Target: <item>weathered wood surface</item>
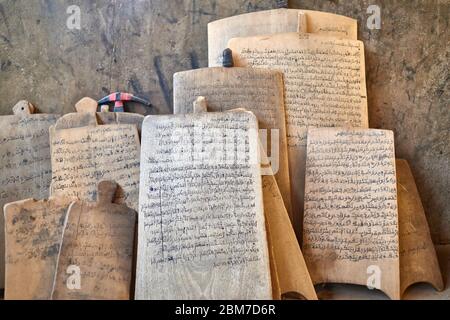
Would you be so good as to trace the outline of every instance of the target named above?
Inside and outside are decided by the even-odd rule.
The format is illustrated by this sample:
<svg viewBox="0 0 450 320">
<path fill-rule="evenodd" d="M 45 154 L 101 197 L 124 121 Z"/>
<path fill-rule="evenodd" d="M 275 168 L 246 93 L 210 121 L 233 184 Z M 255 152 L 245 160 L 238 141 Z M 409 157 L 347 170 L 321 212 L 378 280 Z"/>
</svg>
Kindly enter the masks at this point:
<svg viewBox="0 0 450 320">
<path fill-rule="evenodd" d="M 450 3 L 446 1 L 393 1 L 345 0 L 337 2 L 332 0 L 319 1 L 313 0 L 289 0 L 290 7 L 331 12 L 348 16 L 358 20 L 358 38 L 364 42 L 365 46 L 367 85 L 370 127 L 393 130 L 395 135 L 397 157 L 408 160 L 412 168 L 425 210 L 434 242 L 443 244 L 450 243 L 450 195 L 442 190 L 450 190 L 450 146 L 448 142 L 450 138 L 448 104 L 450 91 L 448 77 L 450 66 L 449 54 L 450 22 Z M 380 9 L 381 29 L 368 29 L 367 22 L 372 13 L 367 13 L 368 5 L 378 5 Z"/>
<path fill-rule="evenodd" d="M 282 300 L 282 292 L 280 284 L 280 280 L 278 270 L 278 266 L 275 259 L 275 254 L 273 244 L 274 238 L 270 232 L 267 217 L 265 214 L 265 220 L 266 234 L 268 249 L 269 262 L 271 282 L 272 294 L 272 300 Z"/>
<path fill-rule="evenodd" d="M 260 166 L 258 159 L 258 121 L 252 113 L 240 110 L 221 113 L 205 113 L 165 116 L 149 116 L 144 120 L 143 131 L 140 196 L 139 231 L 136 283 L 136 299 L 271 299 L 272 295 L 270 271 L 263 205 Z"/>
<path fill-rule="evenodd" d="M 122 124 L 132 124 L 136 126 L 140 135 L 143 119 L 144 121 L 144 116 L 139 114 L 129 113 L 100 112 L 94 113 L 89 112 L 87 113 L 70 113 L 66 114 L 59 118 L 55 125 L 55 130 L 77 128 L 81 127 L 101 125 Z"/>
<path fill-rule="evenodd" d="M 317 296 L 301 250 L 299 245 L 287 211 L 284 205 L 282 196 L 273 175 L 263 175 L 262 182 L 264 206 L 264 211 L 266 219 L 266 227 L 270 238 L 269 245 L 272 253 L 271 260 L 275 267 L 281 298 L 286 299 L 301 299 L 316 300 Z"/>
<path fill-rule="evenodd" d="M 276 9 L 238 15 L 208 23 L 208 64 L 210 67 L 221 66 L 221 56 L 222 52 L 227 46 L 228 41 L 233 38 L 240 37 L 244 37 L 301 31 L 307 33 L 315 33 L 329 36 L 357 40 L 357 24 L 356 20 L 345 16 L 322 12 L 308 10 L 286 9 Z M 300 24 L 304 26 L 299 31 L 299 13 L 303 13 L 304 21 Z"/>
<path fill-rule="evenodd" d="M 38 201 L 31 199 L 5 204 L 6 246 L 5 300 L 47 300 L 51 298 L 55 282 L 55 278 L 64 229 L 66 225 L 68 208 L 72 201 L 67 198 L 52 198 Z"/>
<path fill-rule="evenodd" d="M 286 207 L 270 165 L 266 168 L 263 164 L 270 163 L 260 141 L 261 170 L 264 210 L 265 222 L 270 263 L 273 299 L 317 299 L 315 291 L 301 251 Z M 176 76 L 179 87 L 175 85 L 175 101 L 175 105 L 180 108 L 180 114 L 208 112 L 208 102 L 205 97 L 199 96 L 193 103 L 193 109 L 189 108 L 186 100 L 190 101 L 194 98 L 184 94 L 189 81 L 184 77 L 194 76 L 195 73 L 186 72 Z M 223 82 L 220 76 L 226 75 L 226 72 L 218 72 L 218 68 L 211 68 L 212 74 L 218 76 L 218 80 L 213 76 L 211 80 L 217 82 L 217 85 L 225 89 L 222 95 L 212 95 L 212 104 L 217 105 L 228 105 L 228 109 L 233 110 L 227 95 L 234 94 L 232 88 L 239 87 L 239 82 L 233 86 L 227 81 Z M 246 105 L 240 100 L 248 100 L 244 90 L 237 95 L 243 99 L 234 99 L 237 105 Z M 256 112 L 261 116 L 257 121 L 265 123 L 272 118 L 264 113 Z M 228 75 L 234 75 L 241 80 L 247 79 L 238 70 Z M 208 91 L 201 82 L 195 86 L 201 92 Z M 217 111 L 223 111 L 220 107 Z M 196 79 L 189 79 L 195 82 Z M 241 85 L 246 86 L 243 82 Z"/>
<path fill-rule="evenodd" d="M 418 191 L 410 168 L 406 160 L 397 159 L 396 162 L 399 226 L 400 277 L 401 291 L 402 296 L 408 287 L 415 283 L 422 282 L 426 282 L 432 285 L 438 290 L 444 290 L 444 285 L 435 249 L 430 234 L 429 228 Z"/>
<path fill-rule="evenodd" d="M 315 287 L 320 300 L 386 300 L 390 298 L 379 290 L 368 290 L 368 288 L 364 286 L 345 284 L 325 284 L 323 285 L 318 285 Z M 427 283 L 416 283 L 407 288 L 402 296 L 402 300 L 450 300 L 450 277 L 444 277 L 444 283 L 445 289 L 442 291 L 437 291 L 434 287 Z M 435 245 L 436 251 L 443 275 L 450 274 L 450 245 Z"/>
<path fill-rule="evenodd" d="M 370 285 L 369 277 L 378 267 L 380 280 L 377 288 L 385 292 L 391 298 L 399 299 L 412 284 L 426 282 L 434 286 L 438 290 L 444 290 L 444 285 L 435 250 L 418 192 L 410 169 L 406 161 L 397 159 L 394 167 L 379 172 L 380 164 L 388 165 L 393 155 L 383 154 L 384 160 L 368 156 L 372 151 L 366 148 L 359 138 L 339 138 L 333 141 L 341 141 L 333 147 L 337 151 L 332 154 L 321 153 L 328 133 L 322 129 L 322 133 L 313 129 L 308 146 L 305 216 L 305 252 L 307 261 L 315 283 L 350 283 L 362 285 Z M 353 141 L 358 143 L 365 155 L 355 156 L 354 151 L 347 155 L 352 168 L 358 168 L 360 173 L 349 179 L 348 172 L 337 159 L 343 159 L 347 145 Z M 398 209 L 393 202 L 395 189 L 389 186 L 393 172 L 396 172 Z M 392 217 L 393 211 L 398 211 L 398 224 Z M 382 151 L 380 142 L 375 143 L 379 146 L 372 150 Z M 338 233 L 332 225 L 339 225 L 341 229 Z M 372 247 L 362 238 L 369 237 Z M 370 213 L 361 220 L 361 212 Z M 341 130 L 341 137 L 349 134 Z M 397 262 L 393 261 L 397 249 Z M 329 129 L 336 132 L 342 129 Z M 340 177 L 345 171 L 347 176 Z M 331 163 L 335 169 L 328 167 Z M 370 187 L 370 195 L 366 194 Z M 383 187 L 377 188 L 376 183 Z M 385 240 L 379 241 L 380 236 Z M 328 191 L 324 184 L 329 186 Z M 378 221 L 373 221 L 376 216 Z"/>
<path fill-rule="evenodd" d="M 383 291 L 392 299 L 400 299 L 400 279 L 399 234 L 395 162 L 394 140 L 392 131 L 369 129 L 331 128 L 308 129 L 306 178 L 305 189 L 305 209 L 303 235 L 303 253 L 314 283 L 347 283 L 372 286 Z"/>
<path fill-rule="evenodd" d="M 112 203 L 116 194 L 117 184 L 111 181 L 103 181 L 98 184 L 97 203 L 76 201 L 69 207 L 67 226 L 64 232 L 55 283 L 55 287 L 52 298 L 56 300 L 91 300 L 95 299 L 108 300 L 129 300 L 131 296 L 134 244 L 137 213 L 129 207 Z M 71 265 L 79 268 L 80 284 L 79 288 L 70 286 L 73 274 L 69 273 Z"/>
<path fill-rule="evenodd" d="M 51 169 L 49 139 L 49 127 L 55 123 L 59 115 L 38 114 L 34 115 L 26 115 L 20 115 L 0 116 L 0 212 L 0 288 L 4 288 L 4 238 L 5 236 L 3 206 L 7 203 L 30 198 L 41 199 L 47 198 L 49 194 L 49 188 L 51 180 Z"/>
<path fill-rule="evenodd" d="M 98 104 L 96 100 L 93 99 L 88 97 L 85 97 L 83 98 L 75 104 L 75 108 L 77 112 L 82 113 L 90 113 L 88 112 L 94 113 L 96 112 L 98 108 Z"/>
<path fill-rule="evenodd" d="M 306 141 L 308 127 L 334 127 L 339 126 L 368 127 L 364 53 L 363 42 L 349 39 L 342 40 L 311 34 L 287 33 L 281 33 L 273 35 L 235 38 L 229 41 L 228 46 L 233 52 L 235 66 L 271 69 L 283 72 L 284 78 L 287 141 L 289 160 L 289 166 L 291 187 L 294 228 L 299 239 L 301 239 L 304 189 L 304 178 L 306 155 Z"/>
</svg>

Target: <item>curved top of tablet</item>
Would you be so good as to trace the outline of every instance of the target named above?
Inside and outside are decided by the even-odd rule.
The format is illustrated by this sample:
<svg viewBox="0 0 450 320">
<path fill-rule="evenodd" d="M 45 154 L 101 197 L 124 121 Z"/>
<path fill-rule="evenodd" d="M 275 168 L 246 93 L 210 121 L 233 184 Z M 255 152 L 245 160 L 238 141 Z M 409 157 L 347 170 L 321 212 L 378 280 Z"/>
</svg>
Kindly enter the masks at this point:
<svg viewBox="0 0 450 320">
<path fill-rule="evenodd" d="M 227 45 L 228 40 L 235 37 L 243 37 L 275 33 L 294 32 L 298 30 L 299 13 L 303 13 L 306 18 L 306 29 L 302 32 L 313 33 L 318 33 L 340 38 L 357 40 L 357 21 L 351 18 L 330 13 L 307 10 L 291 9 L 275 9 L 238 15 L 214 21 L 208 24 L 208 53 L 209 67 L 222 65 L 219 59 Z"/>
</svg>

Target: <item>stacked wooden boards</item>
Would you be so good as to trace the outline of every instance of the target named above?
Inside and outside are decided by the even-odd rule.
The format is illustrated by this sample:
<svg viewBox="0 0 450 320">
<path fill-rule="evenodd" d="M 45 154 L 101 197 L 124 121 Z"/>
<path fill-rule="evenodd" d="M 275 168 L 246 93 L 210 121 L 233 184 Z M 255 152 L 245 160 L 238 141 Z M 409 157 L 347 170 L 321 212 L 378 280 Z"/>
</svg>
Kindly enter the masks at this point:
<svg viewBox="0 0 450 320">
<path fill-rule="evenodd" d="M 134 237 L 135 217 L 125 203 L 137 207 L 140 144 L 139 135 L 143 116 L 133 114 L 95 113 L 67 114 L 53 122 L 51 126 L 41 130 L 42 140 L 46 141 L 48 155 L 45 159 L 47 182 L 42 188 L 46 193 L 35 198 L 47 198 L 50 190 L 53 196 L 46 200 L 26 200 L 10 203 L 5 206 L 7 250 L 5 298 L 10 299 L 45 299 L 53 297 L 68 299 L 130 299 L 132 264 L 134 253 Z M 84 284 L 83 291 L 71 292 L 67 286 L 70 276 L 65 272 L 75 266 L 80 269 L 80 275 Z M 99 182 L 114 179 L 113 193 L 106 196 L 120 204 L 107 204 L 101 196 Z M 38 144 L 37 135 L 29 135 L 23 140 L 44 152 L 45 148 Z M 32 192 L 20 198 L 33 196 Z M 100 202 L 89 204 L 98 198 Z M 86 261 L 81 257 L 91 257 Z M 34 125 L 33 130 L 41 127 Z"/>
<path fill-rule="evenodd" d="M 277 71 L 283 73 L 287 143 L 292 200 L 292 216 L 295 230 L 300 241 L 304 241 L 305 257 L 314 283 L 329 282 L 341 282 L 367 285 L 373 268 L 381 269 L 385 277 L 377 287 L 383 290 L 392 298 L 398 299 L 408 285 L 425 278 L 437 288 L 441 288 L 442 282 L 434 250 L 428 233 L 423 232 L 407 234 L 419 237 L 412 241 L 404 232 L 403 222 L 407 215 L 404 210 L 399 211 L 397 205 L 405 202 L 406 195 L 400 193 L 397 200 L 395 167 L 394 142 L 390 140 L 388 149 L 376 149 L 378 141 L 366 141 L 365 149 L 354 140 L 336 139 L 326 148 L 326 152 L 331 152 L 329 163 L 321 164 L 327 159 L 324 154 L 314 155 L 318 148 L 314 141 L 318 133 L 329 134 L 326 130 L 317 128 L 336 127 L 342 137 L 352 136 L 352 130 L 357 130 L 359 135 L 376 136 L 375 132 L 368 129 L 368 121 L 364 50 L 363 44 L 356 37 L 356 21 L 327 13 L 327 20 L 320 20 L 320 14 L 301 10 L 272 10 L 227 18 L 209 24 L 209 65 L 214 66 L 220 63 L 221 50 L 227 47 L 233 51 L 234 66 Z M 371 154 L 353 154 L 348 150 L 344 152 L 349 143 L 357 143 L 353 150 L 374 150 L 372 157 L 391 161 L 382 169 L 373 171 L 361 169 L 353 173 L 349 171 L 358 159 Z M 374 181 L 381 174 L 387 183 L 389 171 L 391 187 L 385 186 L 383 190 L 391 195 L 373 193 L 362 182 Z M 404 252 L 420 248 L 405 250 L 400 247 L 410 246 L 417 241 L 423 243 L 421 259 L 411 262 Z M 415 219 L 425 221 L 424 212 L 414 212 Z M 340 222 L 343 217 L 354 230 L 349 230 Z M 365 242 L 367 237 L 371 239 L 381 238 L 370 246 Z M 308 169 L 314 159 L 318 159 L 319 166 Z M 364 201 L 360 200 L 360 192 L 365 192 Z M 427 260 L 435 261 L 426 268 Z M 384 154 L 385 150 L 390 150 L 390 155 Z M 341 268 L 336 267 L 343 261 Z"/>
<path fill-rule="evenodd" d="M 7 205 L 7 298 L 16 297 L 70 299 L 127 299 L 131 294 L 134 225 L 136 217 L 130 208 L 139 209 L 136 297 L 140 299 L 261 299 L 295 297 L 316 298 L 312 283 L 333 282 L 355 283 L 377 287 L 396 300 L 412 282 L 427 281 L 441 289 L 442 283 L 433 246 L 412 178 L 404 162 L 395 162 L 393 132 L 368 128 L 363 44 L 356 40 L 356 22 L 352 19 L 330 14 L 298 10 L 275 10 L 230 18 L 211 23 L 209 28 L 210 64 L 214 65 L 225 46 L 232 49 L 236 68 L 209 68 L 175 74 L 174 115 L 148 117 L 141 129 L 144 133 L 142 150 L 139 141 L 142 117 L 126 114 L 92 113 L 95 101 L 89 101 L 85 114 L 63 116 L 50 130 L 50 155 L 52 170 L 51 197 L 48 201 L 27 200 Z M 305 260 L 293 231 L 304 246 Z M 42 277 L 36 277 L 44 268 L 48 270 Z"/>
<path fill-rule="evenodd" d="M 14 109 L 14 115 L 0 117 L 0 185 L 1 185 L 0 196 L 0 288 L 4 288 L 5 256 L 5 228 L 3 207 L 7 203 L 33 197 L 37 199 L 47 198 L 51 179 L 50 146 L 48 132 L 50 126 L 54 125 L 59 116 L 50 114 L 31 114 L 32 110 L 28 108 L 28 103 L 24 102 L 19 104 Z"/>
</svg>

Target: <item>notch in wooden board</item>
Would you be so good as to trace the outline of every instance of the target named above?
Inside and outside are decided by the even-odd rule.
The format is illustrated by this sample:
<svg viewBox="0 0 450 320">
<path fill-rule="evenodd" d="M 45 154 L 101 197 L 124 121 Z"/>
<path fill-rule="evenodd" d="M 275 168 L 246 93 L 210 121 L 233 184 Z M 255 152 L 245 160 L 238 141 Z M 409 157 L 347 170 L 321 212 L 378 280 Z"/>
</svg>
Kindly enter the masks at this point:
<svg viewBox="0 0 450 320">
<path fill-rule="evenodd" d="M 292 211 L 299 214 L 293 215 L 294 227 L 300 242 L 301 241 L 304 189 L 307 132 L 309 127 L 339 127 L 346 126 L 368 128 L 368 115 L 365 70 L 364 47 L 361 41 L 346 39 L 338 39 L 316 34 L 291 32 L 262 36 L 243 37 L 231 39 L 228 43 L 228 47 L 233 51 L 235 65 L 239 67 L 251 67 L 255 69 L 269 69 L 282 72 L 284 76 L 284 83 L 287 144 L 292 200 Z"/>
<path fill-rule="evenodd" d="M 35 106 L 29 102 L 25 100 L 21 100 L 14 106 L 12 110 L 14 115 L 22 115 L 24 116 L 33 114 L 36 110 Z"/>
<path fill-rule="evenodd" d="M 307 28 L 307 16 L 305 12 L 300 11 L 298 14 L 298 23 L 297 32 L 300 34 L 307 33 L 308 29 Z"/>
</svg>

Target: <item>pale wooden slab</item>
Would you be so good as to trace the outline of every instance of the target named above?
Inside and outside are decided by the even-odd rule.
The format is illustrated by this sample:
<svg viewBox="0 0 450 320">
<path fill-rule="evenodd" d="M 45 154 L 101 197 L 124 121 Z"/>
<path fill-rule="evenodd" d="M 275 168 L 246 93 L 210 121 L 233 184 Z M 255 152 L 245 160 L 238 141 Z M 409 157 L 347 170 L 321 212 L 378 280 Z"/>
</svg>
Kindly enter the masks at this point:
<svg viewBox="0 0 450 320">
<path fill-rule="evenodd" d="M 0 183 L 1 187 L 0 192 L 0 288 L 4 288 L 5 256 L 4 239 L 5 233 L 3 206 L 7 203 L 30 198 L 42 199 L 48 197 L 49 188 L 51 180 L 51 172 L 49 138 L 49 127 L 56 122 L 58 115 L 40 114 L 34 115 L 22 115 L 0 116 Z"/>
<path fill-rule="evenodd" d="M 266 220 L 266 227 L 270 237 L 269 246 L 272 253 L 271 257 L 278 280 L 280 294 L 282 298 L 289 299 L 300 299 L 317 300 L 317 296 L 310 276 L 293 228 L 275 179 L 273 175 L 264 175 L 262 178 L 264 209 Z M 272 279 L 275 274 L 272 271 Z"/>
<path fill-rule="evenodd" d="M 109 179 L 117 182 L 120 187 L 115 201 L 120 204 L 126 204 L 137 211 L 138 206 L 140 151 L 140 142 L 136 125 L 130 124 L 90 125 L 65 129 L 68 123 L 75 127 L 74 120 L 78 118 L 74 115 L 63 117 L 62 122 L 58 121 L 56 125 L 50 129 L 52 172 L 51 195 L 63 195 L 71 197 L 76 197 L 81 200 L 93 201 L 96 197 L 97 185 L 101 180 Z M 89 121 L 95 115 L 87 113 L 76 114 Z M 67 121 L 68 117 L 72 120 Z"/>
<path fill-rule="evenodd" d="M 368 120 L 364 52 L 364 47 L 361 41 L 346 39 L 336 39 L 313 34 L 281 33 L 280 34 L 231 39 L 228 45 L 233 51 L 235 66 L 241 66 L 277 70 L 283 72 L 285 89 L 285 105 L 287 128 L 287 138 L 294 224 L 297 237 L 301 239 L 304 187 L 304 172 L 306 157 L 306 141 L 308 127 L 330 127 L 347 126 L 368 128 Z"/>
<path fill-rule="evenodd" d="M 286 123 L 284 108 L 283 87 L 283 81 L 281 72 L 266 70 L 246 68 L 205 68 L 181 72 L 174 74 L 174 114 L 192 113 L 193 109 L 193 103 L 198 96 L 205 96 L 208 111 L 214 112 L 227 111 L 238 108 L 243 108 L 254 113 L 258 119 L 260 129 L 266 129 L 267 142 L 262 143 L 266 152 L 272 149 L 270 162 L 284 201 L 290 217 L 292 217 L 291 202 L 291 195 L 287 152 Z"/>
<path fill-rule="evenodd" d="M 265 220 L 266 234 L 268 249 L 269 262 L 271 282 L 272 292 L 272 300 L 282 300 L 282 292 L 280 284 L 279 274 L 278 271 L 278 267 L 275 259 L 276 259 L 273 242 L 275 240 L 270 231 L 270 228 L 266 214 L 265 215 Z"/>
<path fill-rule="evenodd" d="M 101 181 L 98 187 L 98 199 L 96 203 L 84 202 L 76 202 L 71 205 L 68 215 L 68 222 L 64 234 L 56 278 L 55 289 L 53 293 L 53 299 L 89 300 L 93 299 L 126 300 L 130 299 L 134 244 L 134 237 L 137 215 L 135 211 L 126 206 L 112 203 L 117 187 L 116 183 L 109 181 Z M 67 272 L 70 266 L 78 266 L 80 271 L 80 290 L 66 285 L 70 276 Z"/>
<path fill-rule="evenodd" d="M 393 132 L 385 130 L 338 128 L 323 128 L 308 130 L 308 138 L 305 195 L 305 208 L 303 237 L 305 258 L 314 283 L 348 283 L 364 285 L 375 285 L 393 299 L 400 299 L 400 272 L 397 197 L 394 143 Z M 379 277 L 371 277 L 376 273 Z"/>
<path fill-rule="evenodd" d="M 5 300 L 17 300 L 50 299 L 52 294 L 62 238 L 67 219 L 67 210 L 72 200 L 65 198 L 49 198 L 51 199 L 38 201 L 33 199 L 24 200 L 10 203 L 5 205 L 6 243 L 6 267 Z"/>
<path fill-rule="evenodd" d="M 287 32 L 297 32 L 299 23 L 299 13 L 303 13 L 306 18 L 306 30 L 301 31 L 311 33 L 317 33 L 329 36 L 357 40 L 357 20 L 343 16 L 325 12 L 307 10 L 291 9 L 276 9 L 274 10 L 260 11 L 246 14 L 238 15 L 214 21 L 208 24 L 208 51 L 209 67 L 221 66 L 220 58 L 224 49 L 227 48 L 227 43 L 231 38 L 240 37 L 244 37 Z"/>
<path fill-rule="evenodd" d="M 399 221 L 400 270 L 401 294 L 403 295 L 407 288 L 414 283 L 423 282 L 429 283 L 435 287 L 439 291 L 444 289 L 444 284 L 436 254 L 435 248 L 433 244 L 425 214 L 417 188 L 410 168 L 406 160 L 396 159 Z"/>
<path fill-rule="evenodd" d="M 16 103 L 12 109 L 14 115 L 29 115 L 33 114 L 36 110 L 36 109 L 33 104 L 26 100 L 20 100 L 20 101 Z"/>
<path fill-rule="evenodd" d="M 258 147 L 257 120 L 253 114 L 243 111 L 219 113 L 205 113 L 167 116 L 149 116 L 144 119 L 141 173 L 138 252 L 136 282 L 136 299 L 272 299 L 272 291 L 263 205 Z M 231 145 L 223 143 L 231 141 Z"/>
</svg>

